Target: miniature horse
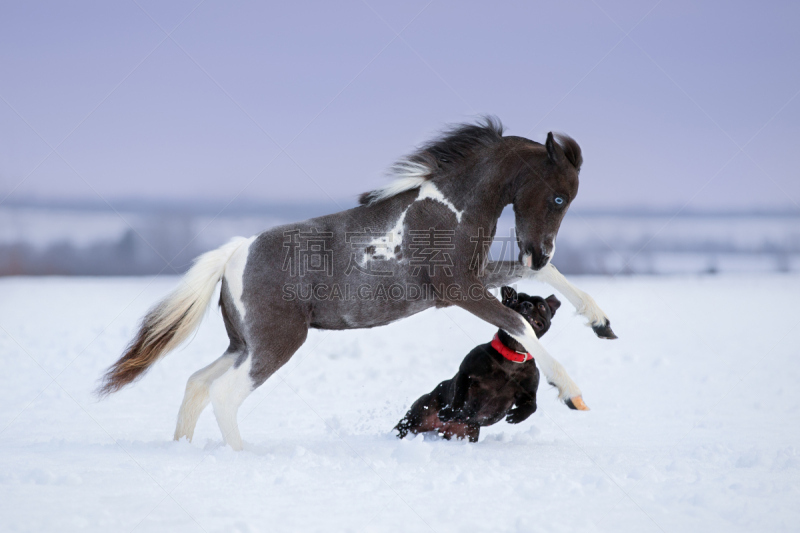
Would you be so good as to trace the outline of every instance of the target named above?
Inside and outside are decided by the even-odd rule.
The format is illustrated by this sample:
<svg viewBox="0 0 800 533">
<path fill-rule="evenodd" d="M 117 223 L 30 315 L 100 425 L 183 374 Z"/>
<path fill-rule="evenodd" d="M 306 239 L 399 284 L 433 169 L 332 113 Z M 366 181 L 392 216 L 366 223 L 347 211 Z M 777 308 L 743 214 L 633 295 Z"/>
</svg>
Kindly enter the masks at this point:
<svg viewBox="0 0 800 533">
<path fill-rule="evenodd" d="M 149 311 L 124 354 L 107 371 L 97 393 L 109 394 L 136 380 L 161 357 L 187 339 L 198 326 L 221 280 L 219 304 L 231 344 L 220 358 L 189 377 L 174 436 L 191 438 L 199 415 L 210 401 L 225 442 L 237 450 L 243 448 L 236 415 L 246 397 L 286 363 L 305 341 L 310 328 L 338 330 L 381 326 L 433 307 L 458 306 L 508 333 L 532 355 L 548 381 L 559 389 L 559 398 L 573 408 L 587 410 L 579 389 L 561 365 L 542 346 L 529 322 L 494 298 L 488 289 L 523 279 L 538 279 L 555 287 L 579 310 L 600 338 L 615 338 L 607 317 L 590 296 L 571 285 L 550 263 L 560 223 L 578 191 L 578 176 L 582 161 L 581 149 L 573 139 L 549 133 L 544 145 L 521 137 L 505 136 L 499 122 L 488 117 L 481 124 L 457 126 L 394 165 L 394 181 L 361 197 L 359 206 L 342 212 L 276 227 L 250 238 L 238 238 L 199 257 L 174 291 Z M 518 261 L 490 262 L 489 250 L 500 214 L 508 204 L 513 204 L 519 253 Z"/>
</svg>

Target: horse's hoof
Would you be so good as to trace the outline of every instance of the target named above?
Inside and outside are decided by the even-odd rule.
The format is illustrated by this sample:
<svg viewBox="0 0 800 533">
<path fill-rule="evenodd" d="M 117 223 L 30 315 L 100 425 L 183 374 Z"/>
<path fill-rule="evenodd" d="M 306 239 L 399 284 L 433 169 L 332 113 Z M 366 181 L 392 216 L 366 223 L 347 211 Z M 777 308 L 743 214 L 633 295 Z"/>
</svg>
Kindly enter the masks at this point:
<svg viewBox="0 0 800 533">
<path fill-rule="evenodd" d="M 588 406 L 584 403 L 581 395 L 576 397 L 567 399 L 565 402 L 567 406 L 571 409 L 576 410 L 586 411 L 590 410 Z"/>
<path fill-rule="evenodd" d="M 606 320 L 604 324 L 593 325 L 592 328 L 595 333 L 599 338 L 608 339 L 616 339 L 618 338 L 611 328 L 610 325 L 610 321 Z"/>
</svg>

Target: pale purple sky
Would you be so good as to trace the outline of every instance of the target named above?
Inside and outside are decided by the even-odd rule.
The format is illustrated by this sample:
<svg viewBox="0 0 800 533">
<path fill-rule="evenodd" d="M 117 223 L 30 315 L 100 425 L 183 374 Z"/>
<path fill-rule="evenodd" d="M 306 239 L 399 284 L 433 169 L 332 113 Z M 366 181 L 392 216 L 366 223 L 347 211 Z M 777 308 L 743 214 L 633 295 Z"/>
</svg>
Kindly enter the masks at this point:
<svg viewBox="0 0 800 533">
<path fill-rule="evenodd" d="M 800 2 L 593 1 L 500 3 L 431 1 L 249 2 L 139 0 L 115 2 L 3 2 L 0 16 L 0 197 L 120 201 L 131 197 L 162 200 L 345 201 L 382 183 L 387 166 L 448 123 L 466 121 L 483 112 L 499 116 L 510 133 L 542 141 L 548 130 L 567 132 L 582 145 L 585 159 L 577 205 L 585 208 L 644 207 L 710 209 L 797 209 L 800 202 L 800 174 L 797 163 L 800 134 Z"/>
</svg>

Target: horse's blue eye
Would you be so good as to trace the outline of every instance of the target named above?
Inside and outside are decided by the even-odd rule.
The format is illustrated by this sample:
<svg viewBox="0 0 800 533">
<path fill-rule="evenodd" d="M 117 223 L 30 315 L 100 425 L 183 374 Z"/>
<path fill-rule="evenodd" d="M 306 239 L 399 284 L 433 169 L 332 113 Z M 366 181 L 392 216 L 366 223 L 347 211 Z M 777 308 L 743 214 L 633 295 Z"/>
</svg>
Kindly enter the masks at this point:
<svg viewBox="0 0 800 533">
<path fill-rule="evenodd" d="M 555 203 L 560 206 L 561 204 L 562 206 L 564 202 L 564 198 L 560 196 L 556 196 L 554 200 Z"/>
</svg>

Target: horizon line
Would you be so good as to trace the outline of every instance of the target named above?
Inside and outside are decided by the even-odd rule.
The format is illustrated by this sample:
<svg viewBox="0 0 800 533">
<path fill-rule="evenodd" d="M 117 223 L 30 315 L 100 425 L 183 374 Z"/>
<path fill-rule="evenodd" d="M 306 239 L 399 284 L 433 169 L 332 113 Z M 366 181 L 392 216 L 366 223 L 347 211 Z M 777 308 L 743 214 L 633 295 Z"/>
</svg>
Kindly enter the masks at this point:
<svg viewBox="0 0 800 533">
<path fill-rule="evenodd" d="M 327 214 L 359 206 L 357 198 L 333 200 L 315 200 L 307 201 L 297 200 L 271 201 L 238 199 L 226 204 L 212 199 L 155 199 L 143 197 L 130 197 L 114 198 L 114 204 L 98 199 L 24 197 L 15 199 L 6 199 L 0 207 L 17 208 L 50 209 L 81 211 L 101 211 L 149 212 L 162 213 L 167 210 L 186 215 L 205 215 L 210 214 L 224 216 L 286 214 L 281 212 L 289 210 L 314 211 L 325 209 Z M 800 217 L 800 208 L 791 208 L 767 209 L 762 207 L 702 209 L 682 207 L 666 207 L 622 205 L 618 206 L 573 208 L 573 213 L 585 216 L 614 216 L 647 217 L 668 216 L 691 217 Z M 236 213 L 226 212 L 234 208 Z"/>
</svg>

